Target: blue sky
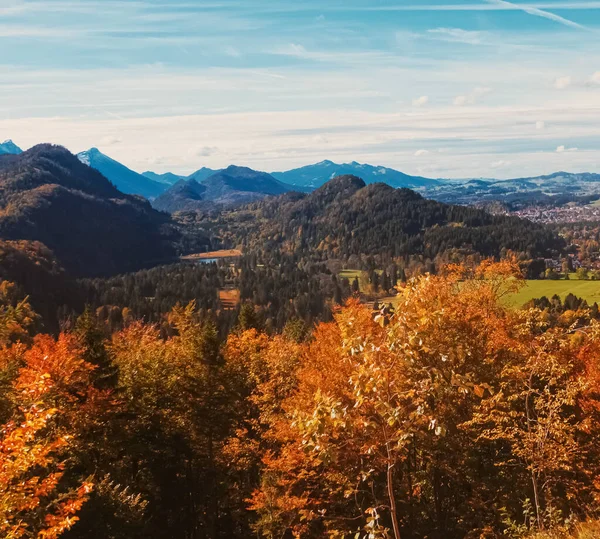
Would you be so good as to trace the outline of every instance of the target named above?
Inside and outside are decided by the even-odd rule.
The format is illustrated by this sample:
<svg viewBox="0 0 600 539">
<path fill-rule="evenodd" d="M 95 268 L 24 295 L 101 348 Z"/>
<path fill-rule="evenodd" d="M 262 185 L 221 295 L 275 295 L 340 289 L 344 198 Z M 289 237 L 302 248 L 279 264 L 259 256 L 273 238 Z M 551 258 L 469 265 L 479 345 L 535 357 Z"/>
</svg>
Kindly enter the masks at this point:
<svg viewBox="0 0 600 539">
<path fill-rule="evenodd" d="M 41 141 L 60 143 L 77 152 L 94 146 L 137 170 L 189 172 L 202 166 L 219 167 L 232 163 L 273 171 L 324 160 L 369 162 L 431 177 L 509 177 L 533 175 L 560 170 L 600 172 L 600 1 L 557 0 L 521 2 L 498 0 L 305 0 L 128 0 L 0 0 L 0 139 L 11 138 L 24 149 Z"/>
</svg>

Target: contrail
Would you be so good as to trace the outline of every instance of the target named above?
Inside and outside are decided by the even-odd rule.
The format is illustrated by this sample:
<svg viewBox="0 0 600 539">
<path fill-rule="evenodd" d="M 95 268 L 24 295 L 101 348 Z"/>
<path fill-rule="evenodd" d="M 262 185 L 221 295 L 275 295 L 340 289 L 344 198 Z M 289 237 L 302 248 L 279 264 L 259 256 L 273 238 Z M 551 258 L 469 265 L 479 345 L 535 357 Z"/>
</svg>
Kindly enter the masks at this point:
<svg viewBox="0 0 600 539">
<path fill-rule="evenodd" d="M 532 15 L 542 17 L 575 29 L 584 30 L 589 30 L 587 27 L 555 14 L 535 7 L 512 3 L 505 0 L 486 0 L 487 2 L 501 6 L 505 6 L 508 8 L 520 10 Z"/>
</svg>

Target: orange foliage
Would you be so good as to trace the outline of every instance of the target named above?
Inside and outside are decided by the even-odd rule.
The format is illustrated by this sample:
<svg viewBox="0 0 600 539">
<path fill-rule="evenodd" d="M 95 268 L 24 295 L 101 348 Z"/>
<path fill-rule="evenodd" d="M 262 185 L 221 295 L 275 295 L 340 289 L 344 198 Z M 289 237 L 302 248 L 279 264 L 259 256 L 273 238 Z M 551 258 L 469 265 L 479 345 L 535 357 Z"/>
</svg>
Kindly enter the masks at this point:
<svg viewBox="0 0 600 539">
<path fill-rule="evenodd" d="M 22 346 L 4 350 L 3 355 L 21 357 L 22 365 L 13 384 L 14 398 L 19 404 L 12 417 L 2 428 L 0 439 L 0 536 L 16 538 L 37 534 L 40 538 L 53 539 L 72 527 L 77 520 L 77 513 L 88 498 L 93 485 L 86 479 L 74 488 L 61 485 L 66 467 L 67 452 L 72 448 L 76 431 L 75 413 L 68 407 L 77 403 L 78 413 L 82 414 L 81 400 L 90 390 L 92 366 L 84 361 L 75 338 L 64 334 L 56 340 L 49 336 L 37 336 L 31 348 L 21 353 Z"/>
<path fill-rule="evenodd" d="M 284 399 L 265 436 L 275 442 L 264 459 L 263 484 L 252 497 L 251 508 L 259 514 L 257 528 L 265 537 L 277 537 L 287 530 L 298 536 L 341 536 L 400 537 L 403 528 L 429 530 L 434 534 L 477 537 L 499 527 L 497 522 L 523 513 L 513 488 L 517 487 L 533 501 L 532 517 L 525 526 L 541 530 L 560 514 L 586 511 L 596 489 L 590 480 L 600 472 L 591 443 L 600 433 L 599 427 L 588 422 L 578 403 L 595 404 L 590 385 L 600 360 L 600 334 L 593 323 L 587 333 L 572 334 L 570 327 L 547 328 L 539 311 L 521 313 L 505 310 L 500 300 L 505 293 L 519 286 L 522 279 L 515 260 L 498 263 L 486 261 L 476 268 L 451 267 L 441 276 L 424 276 L 409 282 L 393 316 L 387 321 L 352 301 L 335 316 L 335 322 L 318 326 L 312 343 L 304 345 L 294 377 L 296 389 Z M 580 377 L 585 367 L 590 373 L 589 382 Z"/>
</svg>

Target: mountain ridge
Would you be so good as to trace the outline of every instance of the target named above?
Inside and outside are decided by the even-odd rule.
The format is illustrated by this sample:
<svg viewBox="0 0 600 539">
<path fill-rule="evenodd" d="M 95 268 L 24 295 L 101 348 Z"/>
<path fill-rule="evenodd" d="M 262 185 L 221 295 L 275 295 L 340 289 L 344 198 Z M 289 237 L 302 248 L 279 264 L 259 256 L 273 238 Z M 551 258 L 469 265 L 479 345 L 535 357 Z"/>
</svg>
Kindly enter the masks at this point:
<svg viewBox="0 0 600 539">
<path fill-rule="evenodd" d="M 271 172 L 270 176 L 285 185 L 288 190 L 308 191 L 316 189 L 334 177 L 350 174 L 360 177 L 368 184 L 381 182 L 396 188 L 408 187 L 428 197 L 442 202 L 464 204 L 476 204 L 498 201 L 502 202 L 506 196 L 522 204 L 532 204 L 539 200 L 546 201 L 551 197 L 564 195 L 571 196 L 586 196 L 600 194 L 600 174 L 588 172 L 576 173 L 561 171 L 536 176 L 502 179 L 489 178 L 437 179 L 411 175 L 389 167 L 372 165 L 355 161 L 339 164 L 327 159 L 317 163 L 281 172 Z M 170 172 L 160 173 L 149 171 L 140 174 L 106 155 L 95 147 L 78 154 L 79 158 L 99 170 L 124 193 L 141 195 L 152 201 L 183 179 L 202 183 L 207 179 L 228 169 L 212 169 L 208 167 L 201 167 L 187 176 Z M 0 155 L 17 155 L 22 151 L 10 139 L 0 145 Z M 261 197 L 252 194 L 223 201 L 227 204 L 244 203 Z M 210 198 L 219 198 L 214 196 L 206 195 Z"/>
<path fill-rule="evenodd" d="M 157 173 L 150 171 L 146 171 L 140 174 L 153 181 L 170 185 L 174 185 L 176 183 L 180 180 L 186 177 L 169 172 L 163 173 Z"/>
<path fill-rule="evenodd" d="M 172 260 L 175 254 L 172 244 L 176 234 L 168 216 L 152 209 L 149 202 L 138 196 L 123 194 L 98 171 L 85 164 L 63 147 L 45 144 L 36 146 L 18 155 L 0 155 L 0 238 L 4 240 L 18 240 L 39 241 L 52 250 L 64 268 L 76 276 L 93 276 L 135 270 L 159 260 Z"/>
<path fill-rule="evenodd" d="M 10 154 L 15 155 L 21 154 L 24 151 L 20 147 L 15 144 L 10 138 L 0 144 L 0 155 Z"/>
<path fill-rule="evenodd" d="M 368 184 L 382 182 L 396 188 L 407 187 L 424 187 L 437 184 L 439 180 L 432 179 L 419 176 L 412 176 L 388 167 L 363 164 L 353 161 L 349 163 L 338 164 L 329 160 L 325 160 L 318 163 L 282 172 L 273 172 L 272 175 L 279 180 L 292 185 L 315 188 L 319 187 L 332 178 L 345 175 L 352 175 L 360 177 Z"/>
<path fill-rule="evenodd" d="M 122 193 L 143 196 L 149 199 L 157 197 L 168 188 L 168 184 L 154 181 L 130 169 L 121 163 L 111 158 L 93 146 L 88 150 L 81 152 L 77 154 L 78 159 L 85 164 L 99 171 L 119 189 Z"/>
<path fill-rule="evenodd" d="M 294 190 L 293 186 L 286 185 L 267 173 L 258 171 L 245 167 L 230 165 L 230 166 L 207 177 L 200 181 L 192 177 L 180 181 L 154 200 L 153 205 L 156 209 L 173 213 L 177 211 L 205 210 L 217 206 L 234 206 L 258 200 L 266 196 L 279 195 Z"/>
</svg>

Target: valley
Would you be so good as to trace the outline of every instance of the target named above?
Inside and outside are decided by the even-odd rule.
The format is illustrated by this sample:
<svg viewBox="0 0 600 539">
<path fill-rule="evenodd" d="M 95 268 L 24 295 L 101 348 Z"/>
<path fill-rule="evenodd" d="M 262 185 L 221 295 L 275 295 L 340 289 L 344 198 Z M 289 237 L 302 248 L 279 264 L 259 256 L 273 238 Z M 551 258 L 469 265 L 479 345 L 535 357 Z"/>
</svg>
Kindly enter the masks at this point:
<svg viewBox="0 0 600 539">
<path fill-rule="evenodd" d="M 220 529 L 197 538 L 245 538 L 255 529 L 268 538 L 274 524 L 318 537 L 323 526 L 347 531 L 364 518 L 340 487 L 371 505 L 381 494 L 353 486 L 367 459 L 376 489 L 386 484 L 388 442 L 379 438 L 380 423 L 407 437 L 419 451 L 407 457 L 400 445 L 397 465 L 409 480 L 434 485 L 437 476 L 427 463 L 448 466 L 447 444 L 453 446 L 451 468 L 473 477 L 468 485 L 494 482 L 499 500 L 491 509 L 489 527 L 508 503 L 516 516 L 522 508 L 512 494 L 514 481 L 527 482 L 528 467 L 511 465 L 508 478 L 497 476 L 497 464 L 514 458 L 495 449 L 489 464 L 470 463 L 489 448 L 480 438 L 489 428 L 473 422 L 465 439 L 465 408 L 474 422 L 498 397 L 494 387 L 514 388 L 541 356 L 550 362 L 539 375 L 544 384 L 555 384 L 555 364 L 565 365 L 560 384 L 572 387 L 584 368 L 583 361 L 600 342 L 595 333 L 573 340 L 571 332 L 596 328 L 600 317 L 600 221 L 580 219 L 520 218 L 523 205 L 451 204 L 427 198 L 422 180 L 411 179 L 416 189 L 374 181 L 374 169 L 365 167 L 367 180 L 347 173 L 298 189 L 269 174 L 235 166 L 198 173 L 195 178 L 124 172 L 115 162 L 74 155 L 62 147 L 46 144 L 0 157 L 0 415 L 35 417 L 41 404 L 54 406 L 26 444 L 56 446 L 51 436 L 72 436 L 44 462 L 66 471 L 47 497 L 77 501 L 78 521 L 69 521 L 66 538 L 167 539 L 174 531 L 216 526 Z M 455 539 L 480 528 L 479 517 L 461 509 L 479 497 L 466 486 L 454 486 L 443 502 Z M 403 507 L 413 513 L 420 529 L 437 529 L 441 524 L 426 514 L 433 499 L 392 479 Z M 273 508 L 272 488 L 277 500 L 287 500 L 299 490 L 315 497 L 297 502 L 300 512 L 311 511 L 305 522 L 286 505 L 294 521 L 260 520 Z M 393 397 L 382 407 L 385 383 L 375 375 L 382 370 L 409 398 Z M 343 456 L 343 465 L 314 455 L 314 439 Z M 25 519 L 0 526 L 44 528 L 31 512 L 20 512 Z M 586 454 L 585 469 L 596 466 L 595 448 L 580 440 Z M 45 481 L 50 468 L 28 466 L 25 473 Z M 335 499 L 332 519 L 313 510 Z M 11 490 L 26 489 L 17 472 L 7 484 Z M 8 423 L 7 432 L 21 438 L 22 423 Z M 525 414 L 512 393 L 509 414 Z M 191 504 L 184 509 L 173 490 L 186 493 Z M 530 212 L 547 216 L 548 201 Z M 325 469 L 336 471 L 324 484 L 320 478 Z M 569 199 L 569 212 L 583 207 Z M 569 431 L 570 421 L 552 422 Z M 596 398 L 580 389 L 582 399 Z M 496 416 L 481 415 L 486 424 Z M 126 177 L 109 179 L 115 171 Z"/>
<path fill-rule="evenodd" d="M 0 539 L 600 539 L 600 0 L 0 0 Z"/>
</svg>

